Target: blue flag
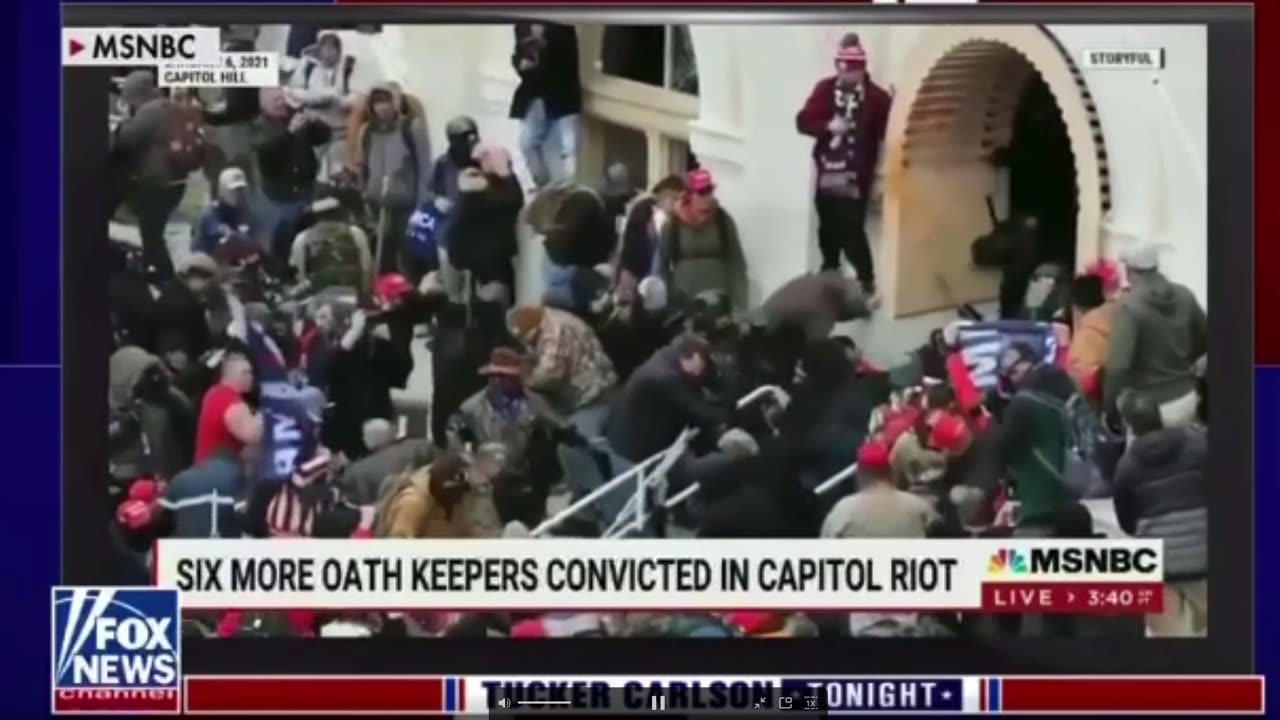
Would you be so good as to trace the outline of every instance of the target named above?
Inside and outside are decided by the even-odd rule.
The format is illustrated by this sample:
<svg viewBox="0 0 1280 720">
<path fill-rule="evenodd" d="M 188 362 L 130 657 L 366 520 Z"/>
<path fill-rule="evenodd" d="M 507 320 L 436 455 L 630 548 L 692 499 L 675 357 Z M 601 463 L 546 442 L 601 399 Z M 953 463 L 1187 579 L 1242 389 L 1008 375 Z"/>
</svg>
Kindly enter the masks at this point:
<svg viewBox="0 0 1280 720">
<path fill-rule="evenodd" d="M 986 391 L 998 388 L 999 366 L 1001 358 L 1007 348 L 1018 343 L 1023 343 L 1042 353 L 1041 361 L 1053 361 L 1057 352 L 1057 342 L 1052 325 L 1048 323 L 1018 320 L 976 322 L 958 327 L 957 339 L 963 359 L 973 381 L 979 390 Z"/>
<path fill-rule="evenodd" d="M 433 262 L 437 259 L 439 240 L 443 235 L 446 223 L 445 217 L 429 202 L 420 205 L 411 215 L 407 225 L 405 247 L 407 252 L 418 260 Z"/>
<path fill-rule="evenodd" d="M 296 465 L 311 458 L 318 448 L 323 396 L 314 387 L 297 388 L 288 381 L 288 374 L 281 353 L 259 324 L 250 322 L 247 327 L 246 341 L 254 363 L 260 386 L 260 409 L 263 417 L 264 431 L 258 474 L 261 479 L 269 481 L 284 481 L 290 477 Z"/>
</svg>

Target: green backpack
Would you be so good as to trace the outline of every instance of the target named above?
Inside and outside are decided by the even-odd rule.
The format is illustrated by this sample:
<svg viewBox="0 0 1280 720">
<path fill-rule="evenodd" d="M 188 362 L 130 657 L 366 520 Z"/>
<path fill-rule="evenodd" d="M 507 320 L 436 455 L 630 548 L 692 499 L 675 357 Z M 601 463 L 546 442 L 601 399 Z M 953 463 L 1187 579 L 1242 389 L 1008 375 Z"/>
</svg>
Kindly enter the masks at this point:
<svg viewBox="0 0 1280 720">
<path fill-rule="evenodd" d="M 359 244 L 350 224 L 333 220 L 321 222 L 311 228 L 307 248 L 306 263 L 307 275 L 313 289 L 318 291 L 332 286 L 363 287 L 366 283 L 367 270 L 363 265 Z"/>
</svg>

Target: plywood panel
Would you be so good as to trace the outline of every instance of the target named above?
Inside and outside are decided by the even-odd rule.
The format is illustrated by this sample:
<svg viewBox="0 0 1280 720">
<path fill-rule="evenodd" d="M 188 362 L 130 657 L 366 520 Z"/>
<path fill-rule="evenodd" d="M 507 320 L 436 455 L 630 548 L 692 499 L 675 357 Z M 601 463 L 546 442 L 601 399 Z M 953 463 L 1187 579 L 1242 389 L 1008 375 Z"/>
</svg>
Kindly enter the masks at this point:
<svg viewBox="0 0 1280 720">
<path fill-rule="evenodd" d="M 959 303 L 988 300 L 996 296 L 998 274 L 971 267 L 968 248 L 972 239 L 991 229 L 984 198 L 1001 191 L 997 173 L 988 166 L 973 162 L 914 163 L 901 188 L 902 207 L 910 210 L 902 216 L 899 239 L 899 273 L 893 303 L 899 315 L 909 315 L 953 307 Z"/>
</svg>

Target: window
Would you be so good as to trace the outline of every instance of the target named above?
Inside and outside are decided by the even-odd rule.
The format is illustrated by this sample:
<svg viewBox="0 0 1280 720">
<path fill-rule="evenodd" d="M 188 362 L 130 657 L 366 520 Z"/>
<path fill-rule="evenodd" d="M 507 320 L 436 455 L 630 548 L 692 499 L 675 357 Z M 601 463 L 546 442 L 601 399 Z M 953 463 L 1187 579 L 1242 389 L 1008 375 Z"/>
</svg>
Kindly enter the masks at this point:
<svg viewBox="0 0 1280 720">
<path fill-rule="evenodd" d="M 598 65 L 603 74 L 621 78 L 693 96 L 698 96 L 698 74 L 691 36 L 688 26 L 608 26 L 604 28 Z"/>
<path fill-rule="evenodd" d="M 600 121 L 599 125 L 602 142 L 601 167 L 592 169 L 596 172 L 591 176 L 591 180 L 602 179 L 608 167 L 616 163 L 622 163 L 628 167 L 631 179 L 636 187 L 645 188 L 649 187 L 649 154 L 648 139 L 644 131 Z"/>
<path fill-rule="evenodd" d="M 674 139 L 668 139 L 668 153 L 666 170 L 668 174 L 683 175 L 699 166 L 698 162 L 689 145 L 686 141 Z"/>
</svg>

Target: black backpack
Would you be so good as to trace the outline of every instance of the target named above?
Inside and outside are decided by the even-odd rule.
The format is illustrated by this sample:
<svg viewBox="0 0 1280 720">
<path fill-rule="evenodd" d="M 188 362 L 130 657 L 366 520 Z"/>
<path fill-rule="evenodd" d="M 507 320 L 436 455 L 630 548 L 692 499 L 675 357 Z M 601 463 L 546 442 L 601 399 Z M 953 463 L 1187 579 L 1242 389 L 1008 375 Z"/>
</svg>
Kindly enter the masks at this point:
<svg viewBox="0 0 1280 720">
<path fill-rule="evenodd" d="M 1011 264 L 1033 240 L 1020 217 L 1013 217 L 1002 220 L 997 218 L 991 196 L 986 197 L 987 210 L 993 226 L 991 231 L 975 239 L 971 244 L 971 260 L 974 265 L 981 268 L 1002 269 Z"/>
<path fill-rule="evenodd" d="M 342 93 L 344 96 L 350 93 L 350 80 L 353 73 L 356 58 L 352 56 L 345 56 L 343 59 Z M 309 81 L 319 62 L 314 60 L 306 63 L 304 67 L 303 74 L 304 86 L 309 86 Z"/>
</svg>

